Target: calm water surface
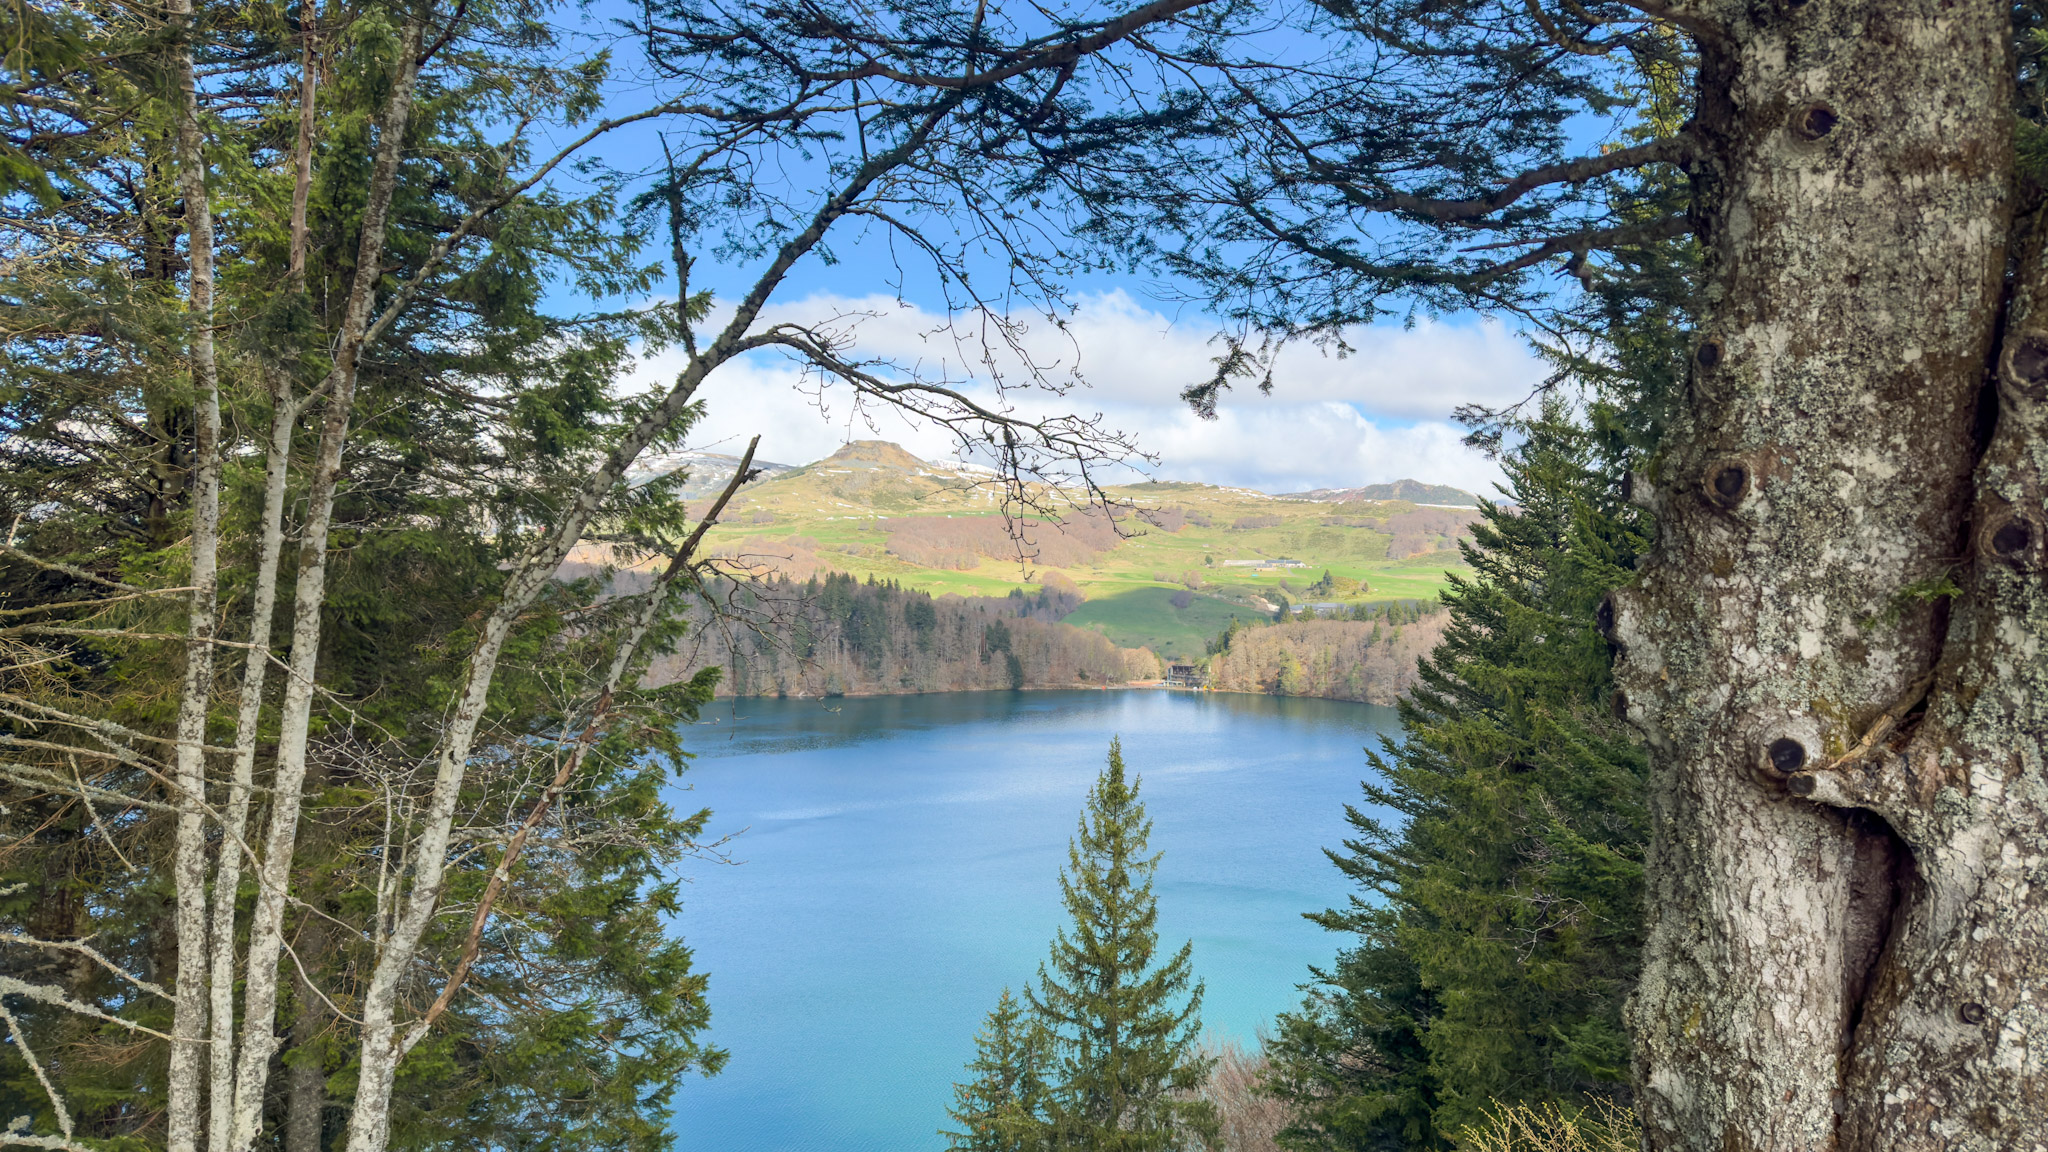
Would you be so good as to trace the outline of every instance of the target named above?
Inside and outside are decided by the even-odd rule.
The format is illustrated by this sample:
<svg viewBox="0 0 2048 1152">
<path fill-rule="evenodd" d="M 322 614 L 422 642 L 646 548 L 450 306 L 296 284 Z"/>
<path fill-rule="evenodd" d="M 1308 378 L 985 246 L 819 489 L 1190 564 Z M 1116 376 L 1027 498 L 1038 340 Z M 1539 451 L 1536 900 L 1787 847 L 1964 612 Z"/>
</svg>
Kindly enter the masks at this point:
<svg viewBox="0 0 2048 1152">
<path fill-rule="evenodd" d="M 694 864 L 680 927 L 711 977 L 712 1039 L 733 1054 L 721 1076 L 684 1081 L 677 1095 L 677 1147 L 692 1152 L 920 1152 L 944 1147 L 936 1134 L 979 1025 L 1001 988 L 1029 980 L 1062 918 L 1055 877 L 1111 735 L 1120 735 L 1154 822 L 1162 951 L 1192 938 L 1194 968 L 1208 986 L 1203 1017 L 1210 1030 L 1243 1038 L 1295 1002 L 1308 964 L 1328 962 L 1340 942 L 1300 916 L 1344 901 L 1348 888 L 1320 851 L 1344 837 L 1343 804 L 1358 801 L 1365 746 L 1397 728 L 1392 709 L 1338 702 L 1136 690 L 1111 692 L 960 693 L 836 700 L 720 702 L 686 737 L 697 756 L 681 804 L 713 808 L 715 830 L 744 832 L 731 844 L 735 867 Z"/>
</svg>

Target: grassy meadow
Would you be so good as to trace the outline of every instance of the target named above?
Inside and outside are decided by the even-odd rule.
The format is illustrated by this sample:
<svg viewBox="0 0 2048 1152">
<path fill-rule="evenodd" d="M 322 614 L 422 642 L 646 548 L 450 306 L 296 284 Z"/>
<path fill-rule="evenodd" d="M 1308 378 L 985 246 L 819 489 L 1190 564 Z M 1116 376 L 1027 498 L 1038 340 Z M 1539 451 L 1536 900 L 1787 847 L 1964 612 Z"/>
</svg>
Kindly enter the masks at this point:
<svg viewBox="0 0 2048 1152">
<path fill-rule="evenodd" d="M 1113 488 L 1109 495 L 1147 514 L 1112 529 L 1098 517 L 1068 526 L 1028 521 L 1022 527 L 1032 558 L 1022 559 L 1003 526 L 998 495 L 982 474 L 918 460 L 892 445 L 861 441 L 822 461 L 767 478 L 743 489 L 709 539 L 711 548 L 759 575 L 774 571 L 801 578 L 826 569 L 897 582 L 936 595 L 1005 596 L 1017 588 L 1034 593 L 1051 572 L 1077 586 L 1087 600 L 1066 622 L 1101 632 L 1121 647 L 1149 647 L 1163 656 L 1195 656 L 1235 616 L 1271 613 L 1279 601 L 1352 604 L 1434 597 L 1461 562 L 1453 541 L 1471 513 L 1395 501 L 1330 503 L 1280 498 L 1249 490 L 1188 483 L 1149 483 Z M 1327 571 L 1332 583 L 1314 588 Z"/>
</svg>

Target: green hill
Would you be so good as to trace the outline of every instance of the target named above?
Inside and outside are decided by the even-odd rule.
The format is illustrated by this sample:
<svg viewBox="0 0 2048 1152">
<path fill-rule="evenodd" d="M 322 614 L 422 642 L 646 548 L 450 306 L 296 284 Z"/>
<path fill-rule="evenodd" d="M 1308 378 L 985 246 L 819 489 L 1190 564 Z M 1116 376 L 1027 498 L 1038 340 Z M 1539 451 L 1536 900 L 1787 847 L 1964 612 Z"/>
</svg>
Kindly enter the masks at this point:
<svg viewBox="0 0 2048 1152">
<path fill-rule="evenodd" d="M 1474 494 L 1451 486 L 1426 484 L 1409 478 L 1393 482 L 1340 489 L 1322 489 L 1305 492 L 1285 494 L 1280 498 L 1329 503 L 1361 501 L 1404 501 L 1427 505 L 1468 507 L 1477 508 L 1480 500 Z"/>
<path fill-rule="evenodd" d="M 1122 647 L 1150 647 L 1162 655 L 1196 656 L 1232 615 L 1271 614 L 1282 597 L 1291 604 L 1433 599 L 1448 569 L 1461 567 L 1454 543 L 1477 513 L 1398 500 L 1321 503 L 1245 490 L 1187 483 L 1144 483 L 1109 490 L 1123 508 L 1114 520 L 1095 509 L 1069 513 L 1059 522 L 1003 519 L 1000 492 L 984 471 L 919 460 L 896 445 L 866 440 L 849 445 L 829 458 L 763 479 L 743 490 L 709 539 L 712 549 L 743 571 L 804 577 L 832 570 L 893 581 L 937 595 L 1002 596 L 1054 573 L 1078 586 L 1087 601 L 1066 620 L 1100 632 Z"/>
</svg>

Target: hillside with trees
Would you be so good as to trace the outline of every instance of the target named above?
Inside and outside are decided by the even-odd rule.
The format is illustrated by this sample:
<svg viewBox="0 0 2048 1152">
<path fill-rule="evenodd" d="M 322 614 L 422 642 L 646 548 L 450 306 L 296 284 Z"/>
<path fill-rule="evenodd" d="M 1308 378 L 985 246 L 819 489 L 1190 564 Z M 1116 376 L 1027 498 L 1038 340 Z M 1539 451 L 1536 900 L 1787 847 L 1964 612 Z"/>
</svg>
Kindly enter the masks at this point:
<svg viewBox="0 0 2048 1152">
<path fill-rule="evenodd" d="M 712 586 L 709 606 L 691 611 L 691 637 L 672 654 L 656 659 L 648 673 L 654 683 L 687 682 L 703 669 L 716 669 L 719 694 L 746 696 L 826 696 L 1032 688 L 1119 687 L 1132 680 L 1155 680 L 1163 673 L 1157 658 L 1147 649 L 1120 649 L 1098 633 L 1059 623 L 1080 598 L 1055 586 L 1001 598 L 933 597 L 923 592 L 835 573 L 801 582 L 781 579 L 726 581 Z"/>
<path fill-rule="evenodd" d="M 1359 613 L 1369 620 L 1300 618 L 1253 627 L 1232 626 L 1219 637 L 1207 664 L 1207 685 L 1215 690 L 1326 698 L 1392 705 L 1418 683 L 1418 664 L 1442 639 L 1447 618 L 1437 606 L 1387 605 Z"/>
</svg>

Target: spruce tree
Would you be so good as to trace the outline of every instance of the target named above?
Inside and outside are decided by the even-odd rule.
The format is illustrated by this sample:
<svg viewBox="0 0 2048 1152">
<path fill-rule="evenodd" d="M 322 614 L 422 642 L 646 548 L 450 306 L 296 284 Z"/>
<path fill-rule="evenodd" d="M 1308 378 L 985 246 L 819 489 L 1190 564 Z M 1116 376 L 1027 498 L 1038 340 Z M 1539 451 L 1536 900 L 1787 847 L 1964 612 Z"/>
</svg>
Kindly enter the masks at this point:
<svg viewBox="0 0 2048 1152">
<path fill-rule="evenodd" d="M 1044 1077 L 1048 1038 L 1043 1026 L 1006 987 L 978 1037 L 976 1057 L 967 1067 L 972 1078 L 967 1083 L 955 1085 L 955 1105 L 947 1111 L 962 1130 L 941 1132 L 955 1152 L 1028 1152 L 1045 1147 L 1047 1130 L 1042 1114 L 1047 1089 Z"/>
<path fill-rule="evenodd" d="M 1026 989 L 1030 1012 L 1051 1040 L 1053 1084 L 1044 1105 L 1047 1147 L 1095 1152 L 1154 1152 L 1199 1147 L 1216 1126 L 1211 1107 L 1191 1097 L 1210 1067 L 1196 1049 L 1203 986 L 1191 976 L 1191 943 L 1158 965 L 1157 906 L 1152 884 L 1160 854 L 1147 852 L 1151 824 L 1138 795 L 1138 780 L 1127 780 L 1119 741 L 1112 740 L 1106 768 L 1093 787 L 1060 880 L 1062 899 L 1073 923 L 1056 934 L 1048 964 L 1041 964 L 1035 987 Z"/>
<path fill-rule="evenodd" d="M 1372 758 L 1383 783 L 1365 785 L 1366 800 L 1399 816 L 1384 822 L 1353 806 L 1346 811 L 1355 833 L 1331 859 L 1361 889 L 1348 906 L 1311 917 L 1356 941 L 1315 978 L 1302 1012 L 1283 1016 L 1268 1050 L 1274 1088 L 1300 1108 L 1283 1142 L 1293 1148 L 1357 1151 L 1443 1148 L 1495 1102 L 1581 1105 L 1596 1097 L 1624 1103 L 1631 1097 L 1621 1005 L 1637 974 L 1642 944 L 1642 856 L 1648 834 L 1643 755 L 1609 708 L 1612 686 L 1608 645 L 1598 631 L 1598 606 L 1642 544 L 1641 523 L 1620 500 L 1601 437 L 1552 404 L 1521 427 L 1525 441 L 1504 459 L 1512 502 L 1488 506 L 1465 551 L 1475 575 L 1453 579 L 1445 640 L 1421 666 L 1421 682 L 1399 705 L 1406 738 Z"/>
</svg>

